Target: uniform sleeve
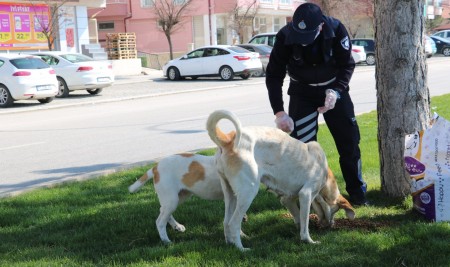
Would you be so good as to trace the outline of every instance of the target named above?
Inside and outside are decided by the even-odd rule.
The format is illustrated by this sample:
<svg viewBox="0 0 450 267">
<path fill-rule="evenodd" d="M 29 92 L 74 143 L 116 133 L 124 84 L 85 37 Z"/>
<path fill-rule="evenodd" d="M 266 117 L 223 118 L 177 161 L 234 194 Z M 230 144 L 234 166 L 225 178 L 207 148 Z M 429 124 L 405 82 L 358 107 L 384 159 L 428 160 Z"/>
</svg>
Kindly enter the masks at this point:
<svg viewBox="0 0 450 267">
<path fill-rule="evenodd" d="M 336 62 L 336 65 L 338 69 L 336 77 L 336 80 L 333 85 L 333 89 L 336 89 L 341 92 L 349 91 L 349 83 L 355 68 L 355 62 L 351 54 L 352 49 L 352 45 L 347 31 L 345 26 L 340 22 L 338 28 L 335 33 L 337 35 L 333 44 L 333 49 Z"/>
<path fill-rule="evenodd" d="M 282 88 L 284 79 L 286 75 L 286 68 L 289 58 L 290 52 L 292 49 L 285 45 L 285 36 L 282 28 L 277 34 L 275 43 L 271 53 L 268 65 L 266 71 L 266 85 L 268 92 L 269 100 L 274 114 L 280 111 L 284 111 L 283 94 Z"/>
</svg>

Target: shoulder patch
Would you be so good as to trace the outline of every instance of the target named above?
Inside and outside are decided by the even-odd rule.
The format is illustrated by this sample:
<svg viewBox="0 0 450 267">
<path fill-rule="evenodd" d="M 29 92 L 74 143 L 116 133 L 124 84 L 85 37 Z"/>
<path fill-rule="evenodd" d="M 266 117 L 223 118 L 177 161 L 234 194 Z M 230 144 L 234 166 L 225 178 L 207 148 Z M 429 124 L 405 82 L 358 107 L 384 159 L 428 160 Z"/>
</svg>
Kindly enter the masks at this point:
<svg viewBox="0 0 450 267">
<path fill-rule="evenodd" d="M 340 42 L 342 46 L 345 50 L 349 50 L 350 44 L 349 45 L 349 40 L 348 36 L 347 36 L 343 38 Z"/>
</svg>

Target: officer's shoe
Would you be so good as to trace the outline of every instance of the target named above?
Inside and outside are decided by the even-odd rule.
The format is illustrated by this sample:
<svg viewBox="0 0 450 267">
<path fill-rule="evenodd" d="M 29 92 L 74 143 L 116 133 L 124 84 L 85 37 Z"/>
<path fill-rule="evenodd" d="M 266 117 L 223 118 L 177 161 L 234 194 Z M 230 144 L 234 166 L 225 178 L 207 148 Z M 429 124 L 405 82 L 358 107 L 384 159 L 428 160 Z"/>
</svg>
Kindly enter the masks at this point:
<svg viewBox="0 0 450 267">
<path fill-rule="evenodd" d="M 362 196 L 355 197 L 357 196 L 350 196 L 349 198 L 349 202 L 353 205 L 352 206 L 358 207 L 359 206 L 368 206 L 370 205 L 365 196 L 361 197 Z"/>
</svg>

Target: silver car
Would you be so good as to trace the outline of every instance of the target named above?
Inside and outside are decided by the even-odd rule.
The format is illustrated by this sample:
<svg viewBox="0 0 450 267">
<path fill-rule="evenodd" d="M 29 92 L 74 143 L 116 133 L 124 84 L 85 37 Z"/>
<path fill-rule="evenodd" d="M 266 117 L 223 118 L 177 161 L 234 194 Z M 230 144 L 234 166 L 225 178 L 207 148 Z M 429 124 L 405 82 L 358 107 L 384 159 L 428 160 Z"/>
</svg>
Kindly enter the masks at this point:
<svg viewBox="0 0 450 267">
<path fill-rule="evenodd" d="M 272 47 L 264 44 L 237 44 L 237 46 L 244 48 L 252 52 L 255 52 L 260 54 L 259 58 L 261 61 L 263 67 L 262 71 L 257 73 L 253 73 L 254 76 L 264 76 L 266 71 L 267 66 L 269 62 L 270 56 L 272 49 Z"/>
</svg>

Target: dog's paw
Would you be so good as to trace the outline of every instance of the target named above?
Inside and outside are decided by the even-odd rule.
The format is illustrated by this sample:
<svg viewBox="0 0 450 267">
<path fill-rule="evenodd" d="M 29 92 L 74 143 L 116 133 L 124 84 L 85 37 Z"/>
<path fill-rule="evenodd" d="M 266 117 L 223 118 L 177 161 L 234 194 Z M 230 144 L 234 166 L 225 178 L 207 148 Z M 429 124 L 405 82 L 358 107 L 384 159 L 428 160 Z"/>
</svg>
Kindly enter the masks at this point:
<svg viewBox="0 0 450 267">
<path fill-rule="evenodd" d="M 309 236 L 308 238 L 302 238 L 301 241 L 309 244 L 320 244 L 320 241 L 316 241 L 312 240 Z"/>
<path fill-rule="evenodd" d="M 186 229 L 184 225 L 179 224 L 175 226 L 174 229 L 175 230 L 181 232 L 185 232 Z"/>
<path fill-rule="evenodd" d="M 172 243 L 171 240 L 167 239 L 163 240 L 161 240 L 163 244 L 167 246 L 168 245 L 170 245 Z"/>
<path fill-rule="evenodd" d="M 248 239 L 249 238 L 241 229 L 240 234 L 241 238 L 247 238 Z"/>
</svg>

